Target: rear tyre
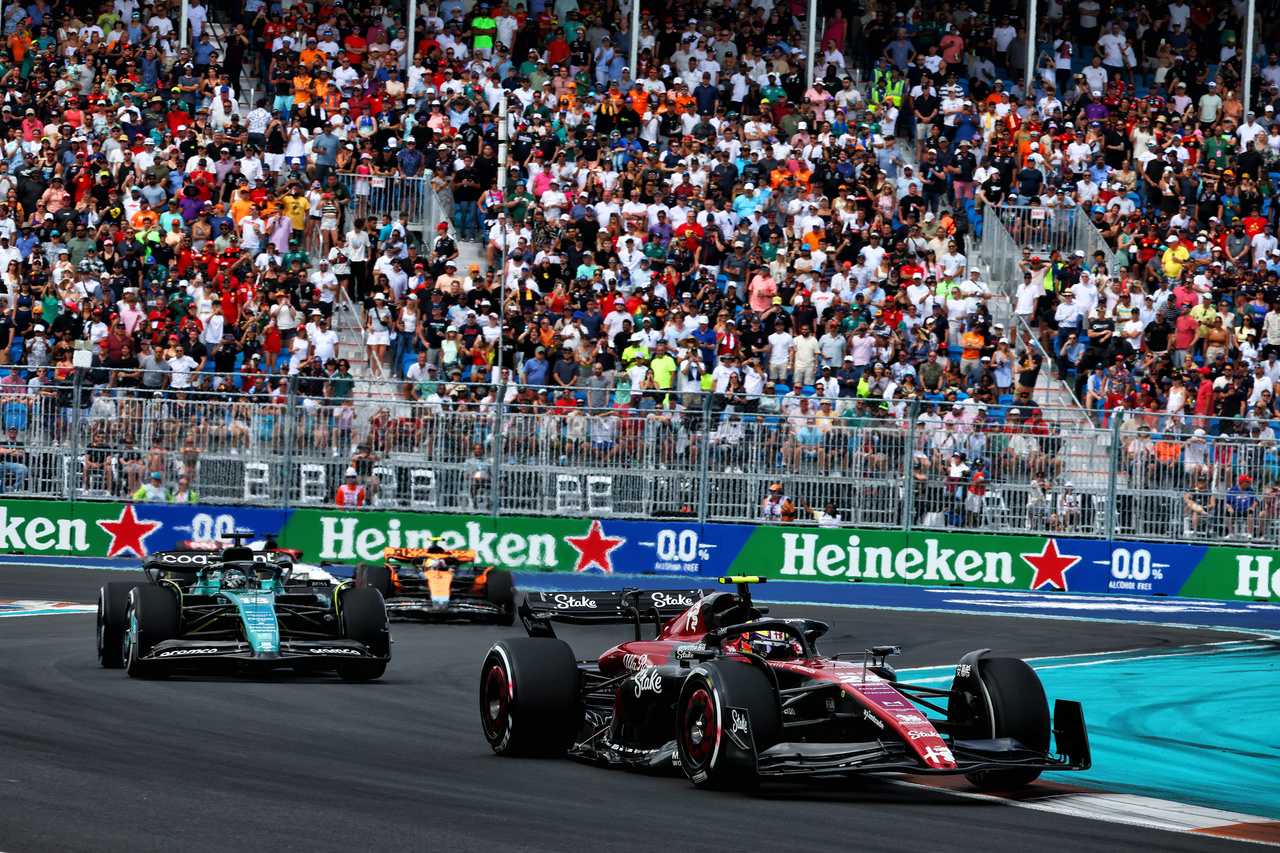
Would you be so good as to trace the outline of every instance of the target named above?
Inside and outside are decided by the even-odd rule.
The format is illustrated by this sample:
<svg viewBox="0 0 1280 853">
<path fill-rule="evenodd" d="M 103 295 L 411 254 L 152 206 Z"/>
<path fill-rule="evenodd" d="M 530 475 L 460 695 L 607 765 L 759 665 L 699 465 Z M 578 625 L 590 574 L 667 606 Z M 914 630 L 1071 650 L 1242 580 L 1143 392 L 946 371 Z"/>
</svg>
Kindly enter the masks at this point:
<svg viewBox="0 0 1280 853">
<path fill-rule="evenodd" d="M 495 623 L 507 626 L 513 625 L 516 613 L 514 578 L 510 572 L 501 570 L 491 569 L 486 576 L 485 598 L 488 602 L 502 608 L 502 614 L 494 618 Z"/>
<path fill-rule="evenodd" d="M 177 596 L 168 587 L 148 586 L 134 586 L 128 594 L 125 623 L 121 646 L 124 666 L 129 676 L 136 678 L 164 678 L 170 675 L 171 667 L 168 663 L 143 660 L 143 656 L 149 654 L 159 643 L 180 637 L 180 614 Z"/>
<path fill-rule="evenodd" d="M 390 653 L 390 628 L 383 597 L 376 589 L 368 587 L 356 587 L 339 590 L 339 613 L 341 638 L 358 641 L 370 652 L 383 660 L 353 660 L 339 663 L 336 669 L 338 676 L 347 681 L 367 681 L 381 677 L 385 671 Z"/>
<path fill-rule="evenodd" d="M 1015 739 L 1028 749 L 1048 754 L 1051 738 L 1051 717 L 1045 692 L 1038 676 L 1028 664 L 1017 658 L 984 658 L 979 661 L 979 674 L 991 702 L 985 721 L 991 737 Z M 965 775 L 977 787 L 984 790 L 1009 790 L 1027 785 L 1041 775 L 1042 770 L 1014 768 L 976 771 Z"/>
<path fill-rule="evenodd" d="M 581 695 L 582 677 L 572 650 L 567 643 L 557 639 L 525 637 L 499 641 L 491 648 L 482 667 L 479 698 L 482 729 L 492 749 L 499 755 L 561 757 L 572 747 L 586 717 Z"/>
<path fill-rule="evenodd" d="M 778 697 L 770 678 L 756 665 L 738 661 L 710 661 L 695 667 L 682 689 L 677 708 L 676 744 L 682 767 L 687 777 L 698 787 L 714 790 L 750 790 L 762 781 L 757 768 L 757 754 L 780 741 L 782 726 Z"/>
<path fill-rule="evenodd" d="M 384 599 L 390 598 L 392 594 L 392 582 L 390 569 L 384 565 L 372 563 L 365 563 L 357 566 L 354 576 L 357 587 L 370 587 L 379 591 Z"/>
<path fill-rule="evenodd" d="M 123 650 L 123 637 L 126 627 L 126 615 L 129 593 L 137 584 L 126 582 L 111 582 L 101 587 L 98 602 L 96 633 L 98 661 L 103 668 L 124 668 Z"/>
</svg>

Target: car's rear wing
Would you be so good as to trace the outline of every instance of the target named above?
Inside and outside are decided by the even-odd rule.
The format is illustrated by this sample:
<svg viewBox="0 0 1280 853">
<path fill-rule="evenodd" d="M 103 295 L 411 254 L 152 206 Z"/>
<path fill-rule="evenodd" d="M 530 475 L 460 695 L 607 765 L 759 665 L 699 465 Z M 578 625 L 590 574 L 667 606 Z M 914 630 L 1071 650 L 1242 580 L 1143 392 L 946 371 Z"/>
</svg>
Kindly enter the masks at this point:
<svg viewBox="0 0 1280 853">
<path fill-rule="evenodd" d="M 393 548 L 389 547 L 384 549 L 384 557 L 387 561 L 410 562 L 420 559 L 446 560 L 451 559 L 461 563 L 475 562 L 477 555 L 477 551 L 466 549 L 436 550 L 417 548 Z"/>
<path fill-rule="evenodd" d="M 240 547 L 229 547 L 218 552 L 210 551 L 169 551 L 150 554 L 144 559 L 143 570 L 153 580 L 161 573 L 193 576 L 205 568 L 216 567 L 225 562 L 252 562 L 279 571 L 287 569 L 293 562 L 288 553 L 255 551 Z"/>
<path fill-rule="evenodd" d="M 556 637 L 551 623 L 595 625 L 630 624 L 635 625 L 636 639 L 641 639 L 642 624 L 649 620 L 658 631 L 664 622 L 678 616 L 714 590 L 692 589 L 668 590 L 646 590 L 627 588 L 621 590 L 556 592 L 527 592 L 518 610 L 522 623 L 531 637 Z"/>
</svg>

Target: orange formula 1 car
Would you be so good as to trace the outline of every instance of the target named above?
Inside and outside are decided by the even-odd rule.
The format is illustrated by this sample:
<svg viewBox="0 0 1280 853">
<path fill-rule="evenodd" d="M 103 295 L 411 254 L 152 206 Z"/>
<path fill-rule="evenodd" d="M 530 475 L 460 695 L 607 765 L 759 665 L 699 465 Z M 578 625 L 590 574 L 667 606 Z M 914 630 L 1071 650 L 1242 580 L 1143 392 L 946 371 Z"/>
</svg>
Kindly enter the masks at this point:
<svg viewBox="0 0 1280 853">
<path fill-rule="evenodd" d="M 355 579 L 357 585 L 377 588 L 383 594 L 389 616 L 432 621 L 483 621 L 512 626 L 516 615 L 514 579 L 510 572 L 492 567 L 475 566 L 476 553 L 471 550 L 446 550 L 434 540 L 429 548 L 385 548 L 383 564 L 365 563 L 356 568 Z"/>
</svg>

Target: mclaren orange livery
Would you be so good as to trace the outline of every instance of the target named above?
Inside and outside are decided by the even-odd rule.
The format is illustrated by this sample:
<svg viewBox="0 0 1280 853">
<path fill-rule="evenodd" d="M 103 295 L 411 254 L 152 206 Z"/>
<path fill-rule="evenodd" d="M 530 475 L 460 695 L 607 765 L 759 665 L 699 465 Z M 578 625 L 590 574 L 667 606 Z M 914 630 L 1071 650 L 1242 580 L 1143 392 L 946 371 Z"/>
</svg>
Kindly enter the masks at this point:
<svg viewBox="0 0 1280 853">
<path fill-rule="evenodd" d="M 366 563 L 356 567 L 355 578 L 357 585 L 374 587 L 382 591 L 390 616 L 432 621 L 486 621 L 506 625 L 513 624 L 515 616 L 515 589 L 511 573 L 491 566 L 475 566 L 476 551 L 460 549 L 448 549 L 435 544 L 427 548 L 386 548 L 382 564 Z"/>
</svg>

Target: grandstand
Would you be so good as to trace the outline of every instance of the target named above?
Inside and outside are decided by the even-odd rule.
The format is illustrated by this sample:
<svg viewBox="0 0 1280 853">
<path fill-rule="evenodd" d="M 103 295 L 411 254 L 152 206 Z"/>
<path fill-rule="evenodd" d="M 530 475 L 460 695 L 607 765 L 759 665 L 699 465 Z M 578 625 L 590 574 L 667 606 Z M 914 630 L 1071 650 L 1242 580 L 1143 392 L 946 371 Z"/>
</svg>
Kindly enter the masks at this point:
<svg viewBox="0 0 1280 853">
<path fill-rule="evenodd" d="M 1280 155 L 1280 70 L 1268 65 L 1250 91 L 1252 57 L 1221 38 L 1241 27 L 1234 8 L 1220 21 L 1134 21 L 1042 20 L 1029 42 L 1007 23 L 970 10 L 875 10 L 852 21 L 814 9 L 713 11 L 684 23 L 637 7 L 634 31 L 583 9 L 525 17 L 450 3 L 443 11 L 422 5 L 409 26 L 359 4 L 281 16 L 200 11 L 187 45 L 173 43 L 177 13 L 149 9 L 147 21 L 61 21 L 44 36 L 13 12 L 5 33 L 34 48 L 0 120 L 19 132 L 0 178 L 0 263 L 3 273 L 0 482 L 5 494 L 82 501 L 128 498 L 290 506 L 330 503 L 352 467 L 371 506 L 431 511 L 759 521 L 774 483 L 791 501 L 785 523 L 1201 541 L 1227 536 L 1276 545 L 1275 389 L 1280 380 L 1280 249 L 1272 200 Z M 65 61 L 85 44 L 105 58 L 72 81 Z"/>
</svg>

